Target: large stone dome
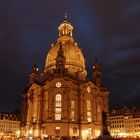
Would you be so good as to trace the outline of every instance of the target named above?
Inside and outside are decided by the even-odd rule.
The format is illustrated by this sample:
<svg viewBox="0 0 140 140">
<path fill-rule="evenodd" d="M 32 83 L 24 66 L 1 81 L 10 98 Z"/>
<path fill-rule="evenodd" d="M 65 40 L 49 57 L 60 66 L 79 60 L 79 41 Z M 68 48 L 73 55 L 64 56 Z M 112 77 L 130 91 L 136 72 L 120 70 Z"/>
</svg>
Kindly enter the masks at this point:
<svg viewBox="0 0 140 140">
<path fill-rule="evenodd" d="M 74 75 L 78 72 L 83 78 L 86 78 L 87 74 L 86 70 L 85 69 L 85 60 L 82 52 L 80 48 L 79 48 L 77 43 L 75 42 L 74 41 L 72 34 L 73 27 L 70 22 L 69 22 L 65 19 L 63 23 L 58 27 L 59 32 L 59 36 L 56 44 L 52 44 L 50 49 L 47 55 L 46 61 L 45 68 L 44 72 L 53 72 L 53 71 L 56 67 L 56 59 L 60 45 L 62 44 L 62 46 L 66 60 L 65 68 L 67 69 L 70 74 Z"/>
</svg>

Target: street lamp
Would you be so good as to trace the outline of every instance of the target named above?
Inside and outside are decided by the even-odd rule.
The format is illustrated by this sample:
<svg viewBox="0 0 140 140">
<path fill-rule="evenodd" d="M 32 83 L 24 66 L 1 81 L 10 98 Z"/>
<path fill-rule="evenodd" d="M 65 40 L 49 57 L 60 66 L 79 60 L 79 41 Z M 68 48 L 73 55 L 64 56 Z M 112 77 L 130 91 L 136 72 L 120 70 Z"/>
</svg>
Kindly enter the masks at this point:
<svg viewBox="0 0 140 140">
<path fill-rule="evenodd" d="M 20 136 L 20 131 L 19 129 L 16 133 L 18 139 Z"/>
<path fill-rule="evenodd" d="M 29 139 L 32 139 L 32 129 L 30 129 L 29 132 Z"/>
</svg>

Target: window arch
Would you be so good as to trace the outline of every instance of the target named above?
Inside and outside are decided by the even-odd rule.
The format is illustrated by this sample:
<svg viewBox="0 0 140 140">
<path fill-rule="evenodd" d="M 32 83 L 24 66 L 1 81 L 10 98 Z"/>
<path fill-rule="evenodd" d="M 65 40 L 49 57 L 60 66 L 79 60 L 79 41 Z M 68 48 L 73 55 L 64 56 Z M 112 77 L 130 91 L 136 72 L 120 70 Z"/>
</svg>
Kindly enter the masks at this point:
<svg viewBox="0 0 140 140">
<path fill-rule="evenodd" d="M 55 120 L 61 120 L 61 104 L 62 98 L 61 94 L 57 94 L 55 97 Z"/>
<path fill-rule="evenodd" d="M 55 98 L 57 99 L 55 100 L 61 102 L 61 94 L 57 94 Z"/>
</svg>

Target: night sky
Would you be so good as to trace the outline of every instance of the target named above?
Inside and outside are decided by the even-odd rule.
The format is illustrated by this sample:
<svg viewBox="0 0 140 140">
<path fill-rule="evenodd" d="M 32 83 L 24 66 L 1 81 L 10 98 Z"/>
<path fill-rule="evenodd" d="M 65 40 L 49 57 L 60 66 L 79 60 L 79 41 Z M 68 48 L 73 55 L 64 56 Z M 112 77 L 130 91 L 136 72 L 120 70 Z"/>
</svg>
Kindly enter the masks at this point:
<svg viewBox="0 0 140 140">
<path fill-rule="evenodd" d="M 43 71 L 47 52 L 50 48 L 51 44 L 56 42 L 58 35 L 57 28 L 64 19 L 64 13 L 68 12 L 68 18 L 74 27 L 73 35 L 76 42 L 78 42 L 80 48 L 82 48 L 86 61 L 86 68 L 88 72 L 89 79 L 92 79 L 92 67 L 96 58 L 98 58 L 102 69 L 104 82 L 110 91 L 109 103 L 111 107 L 127 105 L 128 106 L 140 106 L 140 0 L 68 0 L 2 0 L 0 2 L 0 76 L 0 111 L 13 111 L 18 107 L 21 101 L 21 94 L 28 82 L 28 76 L 35 61 L 39 67 L 40 71 Z"/>
</svg>

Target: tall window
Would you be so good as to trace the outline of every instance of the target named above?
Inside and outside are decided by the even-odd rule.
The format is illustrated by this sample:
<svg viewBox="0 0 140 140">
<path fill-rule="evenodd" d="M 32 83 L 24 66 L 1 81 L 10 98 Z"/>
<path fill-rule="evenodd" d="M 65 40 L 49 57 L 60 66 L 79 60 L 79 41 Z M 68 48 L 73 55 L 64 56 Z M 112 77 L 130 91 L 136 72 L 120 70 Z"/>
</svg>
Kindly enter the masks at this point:
<svg viewBox="0 0 140 140">
<path fill-rule="evenodd" d="M 74 115 L 75 115 L 73 110 L 71 110 L 71 120 L 74 120 Z"/>
<path fill-rule="evenodd" d="M 55 97 L 55 120 L 61 120 L 61 104 L 62 98 L 60 94 L 57 94 Z"/>
<path fill-rule="evenodd" d="M 71 100 L 71 120 L 75 120 L 75 113 L 74 108 L 75 110 L 75 104 L 74 100 Z"/>
<path fill-rule="evenodd" d="M 99 113 L 101 110 L 100 104 L 98 104 L 97 109 Z"/>
<path fill-rule="evenodd" d="M 87 100 L 87 110 L 91 110 L 91 104 L 90 100 Z"/>
<path fill-rule="evenodd" d="M 74 109 L 75 108 L 75 104 L 74 100 L 71 100 L 71 109 Z"/>
<path fill-rule="evenodd" d="M 91 101 L 89 100 L 86 101 L 87 105 L 87 121 L 90 122 L 92 121 L 91 112 Z"/>
<path fill-rule="evenodd" d="M 77 128 L 75 126 L 73 129 L 73 134 L 77 134 Z"/>
<path fill-rule="evenodd" d="M 58 126 L 55 127 L 55 132 L 57 136 L 59 135 L 60 131 L 60 127 Z"/>
</svg>

